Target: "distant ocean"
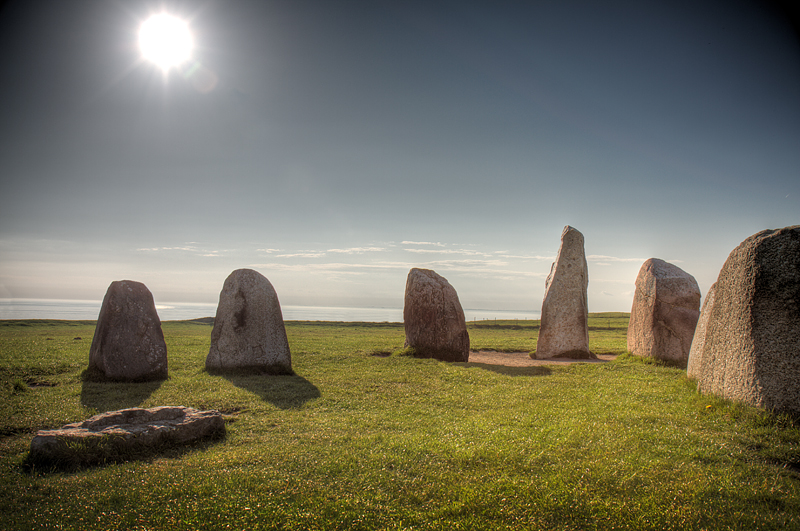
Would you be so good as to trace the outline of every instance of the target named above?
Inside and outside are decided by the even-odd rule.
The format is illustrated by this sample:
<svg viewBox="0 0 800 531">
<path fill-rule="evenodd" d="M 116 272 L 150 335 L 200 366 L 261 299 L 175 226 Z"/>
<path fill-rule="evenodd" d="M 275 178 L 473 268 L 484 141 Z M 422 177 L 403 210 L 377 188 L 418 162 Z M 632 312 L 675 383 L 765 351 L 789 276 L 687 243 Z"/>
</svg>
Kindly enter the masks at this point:
<svg viewBox="0 0 800 531">
<path fill-rule="evenodd" d="M 52 319 L 75 320 L 96 320 L 103 301 L 34 299 L 0 299 L 0 319 Z M 281 305 L 284 320 L 360 322 L 403 322 L 403 312 L 401 308 L 376 308 L 301 306 Z M 217 304 L 207 303 L 157 303 L 156 308 L 161 321 L 183 320 L 215 316 Z M 538 320 L 541 312 L 498 310 L 465 309 L 465 317 L 467 321 L 493 320 Z"/>
</svg>

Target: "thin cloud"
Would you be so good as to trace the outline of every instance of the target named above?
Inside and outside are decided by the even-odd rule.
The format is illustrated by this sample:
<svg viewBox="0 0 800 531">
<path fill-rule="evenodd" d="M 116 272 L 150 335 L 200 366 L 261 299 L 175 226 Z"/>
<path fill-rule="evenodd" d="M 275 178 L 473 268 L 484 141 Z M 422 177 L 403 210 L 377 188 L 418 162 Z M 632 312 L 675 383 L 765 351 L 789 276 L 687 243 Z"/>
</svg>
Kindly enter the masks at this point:
<svg viewBox="0 0 800 531">
<path fill-rule="evenodd" d="M 197 256 L 206 257 L 221 257 L 225 251 L 215 250 L 201 249 L 195 246 L 186 245 L 188 246 L 155 247 L 147 248 L 137 248 L 136 251 L 141 252 L 153 253 L 160 252 L 181 252 L 192 253 Z"/>
<path fill-rule="evenodd" d="M 628 262 L 632 263 L 637 262 L 643 263 L 648 259 L 640 258 L 624 258 L 602 255 L 590 255 L 586 257 L 588 261 L 598 262 L 598 265 L 611 265 L 607 262 Z M 667 259 L 663 261 L 671 263 L 683 263 L 682 260 Z"/>
<path fill-rule="evenodd" d="M 432 242 L 412 241 L 402 241 L 401 244 L 404 245 L 427 245 L 439 247 L 445 247 L 445 244 L 444 244 L 440 242 Z"/>
<path fill-rule="evenodd" d="M 278 252 L 282 252 L 282 250 L 281 249 L 265 248 L 263 249 L 258 249 L 255 251 L 260 252 L 261 252 L 269 254 Z"/>
<path fill-rule="evenodd" d="M 643 262 L 647 259 L 639 258 L 624 258 L 602 255 L 590 255 L 586 257 L 588 261 L 597 262 Z"/>
<path fill-rule="evenodd" d="M 327 263 L 296 264 L 274 263 L 250 264 L 248 267 L 260 269 L 269 269 L 286 271 L 317 272 L 343 271 L 349 269 L 357 270 L 364 269 L 407 269 L 409 265 L 404 263 L 387 263 L 355 264 L 331 262 Z"/>
<path fill-rule="evenodd" d="M 361 274 L 365 271 L 374 270 L 399 270 L 404 272 L 416 267 L 429 268 L 435 268 L 441 271 L 461 273 L 466 275 L 483 277 L 490 276 L 496 279 L 511 280 L 528 277 L 545 278 L 546 274 L 530 271 L 524 271 L 508 270 L 501 267 L 507 263 L 496 260 L 443 260 L 419 263 L 415 262 L 390 262 L 386 261 L 356 264 L 336 262 L 303 264 L 269 263 L 251 264 L 247 267 L 260 269 L 322 274 Z"/>
<path fill-rule="evenodd" d="M 495 259 L 491 260 L 469 259 L 461 259 L 459 260 L 440 260 L 427 262 L 426 265 L 435 266 L 455 267 L 474 266 L 503 266 L 508 264 L 507 262 Z"/>
<path fill-rule="evenodd" d="M 514 255 L 508 254 L 507 255 L 508 251 L 497 251 L 491 254 L 496 254 L 503 258 L 529 260 L 551 261 L 555 260 L 555 256 L 529 255 Z"/>
<path fill-rule="evenodd" d="M 198 250 L 195 246 L 184 246 L 180 247 L 176 246 L 177 247 L 164 247 L 144 248 L 140 248 L 136 251 L 145 252 L 173 251 L 180 251 L 193 252 Z"/>
<path fill-rule="evenodd" d="M 380 247 L 352 247 L 354 248 L 340 249 L 329 249 L 326 251 L 330 253 L 349 254 L 363 254 L 369 252 L 381 252 L 386 251 L 386 248 Z"/>
<path fill-rule="evenodd" d="M 317 258 L 325 256 L 327 254 L 324 252 L 302 252 L 276 255 L 276 257 L 283 258 Z"/>
<path fill-rule="evenodd" d="M 407 248 L 403 251 L 420 254 L 456 254 L 474 256 L 479 256 L 490 257 L 492 254 L 483 252 L 470 250 L 460 249 L 421 249 Z"/>
</svg>

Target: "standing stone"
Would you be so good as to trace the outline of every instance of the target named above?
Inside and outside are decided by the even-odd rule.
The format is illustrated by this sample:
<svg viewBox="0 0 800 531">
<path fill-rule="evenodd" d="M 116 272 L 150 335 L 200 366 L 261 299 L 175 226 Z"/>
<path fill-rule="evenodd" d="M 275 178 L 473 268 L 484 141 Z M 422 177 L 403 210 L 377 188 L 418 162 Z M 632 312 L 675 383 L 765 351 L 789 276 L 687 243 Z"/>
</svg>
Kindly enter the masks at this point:
<svg viewBox="0 0 800 531">
<path fill-rule="evenodd" d="M 561 243 L 557 256 L 546 282 L 536 352 L 530 356 L 536 359 L 544 359 L 554 357 L 564 357 L 578 359 L 595 359 L 588 346 L 588 269 L 584 251 L 584 237 L 579 231 L 567 225 L 562 232 Z"/>
<path fill-rule="evenodd" d="M 670 362 L 683 367 L 687 364 L 693 336 L 698 321 L 701 293 L 695 278 L 678 267 L 657 258 L 651 258 L 644 262 L 637 276 L 635 292 L 627 335 L 627 350 L 638 356 L 649 357 Z"/>
<path fill-rule="evenodd" d="M 704 300 L 699 318 L 692 341 L 687 368 L 687 375 L 691 378 L 698 378 L 700 374 L 703 364 L 702 357 L 705 345 L 708 321 L 709 316 L 711 312 L 705 309 L 713 305 L 715 297 L 716 283 L 709 288 Z"/>
<path fill-rule="evenodd" d="M 445 278 L 431 270 L 412 268 L 407 278 L 404 303 L 405 346 L 414 348 L 417 357 L 433 358 L 445 361 L 467 362 L 469 358 L 469 339 L 464 313 L 455 290 Z"/>
<path fill-rule="evenodd" d="M 166 345 L 152 294 L 143 283 L 127 280 L 111 282 L 102 304 L 90 350 L 89 371 L 102 373 L 106 378 L 121 381 L 141 381 L 165 379 L 168 374 Z"/>
<path fill-rule="evenodd" d="M 800 225 L 781 229 L 762 231 L 748 238 L 732 251 L 721 270 L 714 289 L 713 297 L 708 297 L 700 321 L 705 323 L 705 334 L 699 334 L 692 348 L 689 362 L 690 374 L 698 379 L 698 390 L 767 409 L 800 415 Z"/>
<path fill-rule="evenodd" d="M 275 374 L 292 374 L 290 351 L 279 301 L 273 286 L 262 274 L 250 269 L 239 269 L 231 273 L 225 281 L 221 292 L 211 337 L 211 345 L 206 361 L 206 368 L 210 370 L 233 370 L 251 369 L 261 372 Z"/>
</svg>

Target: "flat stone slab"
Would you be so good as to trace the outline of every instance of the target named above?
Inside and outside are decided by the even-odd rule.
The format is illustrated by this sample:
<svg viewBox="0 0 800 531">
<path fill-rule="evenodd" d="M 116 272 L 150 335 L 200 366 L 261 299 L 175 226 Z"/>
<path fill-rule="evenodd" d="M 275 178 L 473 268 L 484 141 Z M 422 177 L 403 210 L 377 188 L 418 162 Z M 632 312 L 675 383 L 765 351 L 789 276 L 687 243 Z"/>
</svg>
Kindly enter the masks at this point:
<svg viewBox="0 0 800 531">
<path fill-rule="evenodd" d="M 102 413 L 78 423 L 68 424 L 59 429 L 38 431 L 32 442 L 28 460 L 32 463 L 62 466 L 88 465 L 125 460 L 153 452 L 164 446 L 185 444 L 202 439 L 222 436 L 225 432 L 224 420 L 221 413 L 215 410 L 204 411 L 182 406 L 163 406 L 146 409 L 132 408 Z"/>
</svg>

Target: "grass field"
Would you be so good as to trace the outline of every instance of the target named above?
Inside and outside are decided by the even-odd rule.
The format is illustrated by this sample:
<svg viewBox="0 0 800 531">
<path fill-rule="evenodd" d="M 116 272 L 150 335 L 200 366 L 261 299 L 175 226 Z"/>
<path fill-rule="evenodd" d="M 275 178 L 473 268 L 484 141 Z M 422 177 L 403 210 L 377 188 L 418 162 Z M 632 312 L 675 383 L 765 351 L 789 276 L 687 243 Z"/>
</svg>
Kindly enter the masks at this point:
<svg viewBox="0 0 800 531">
<path fill-rule="evenodd" d="M 793 420 L 698 394 L 682 370 L 630 358 L 625 352 L 626 314 L 593 314 L 590 319 L 590 346 L 594 352 L 624 354 L 610 363 L 512 368 L 417 359 L 401 355 L 404 336 L 402 324 L 287 322 L 295 376 L 214 376 L 203 371 L 212 326 L 190 322 L 164 322 L 171 377 L 163 382 L 128 384 L 82 381 L 95 324 L 75 321 L 0 321 L 0 529 L 16 529 L 800 529 L 800 429 Z M 225 439 L 172 449 L 147 459 L 69 471 L 30 470 L 23 465 L 35 430 L 58 427 L 108 409 L 177 405 L 223 410 L 228 419 Z M 483 321 L 469 324 L 472 347 L 503 352 L 535 350 L 537 321 Z"/>
</svg>

